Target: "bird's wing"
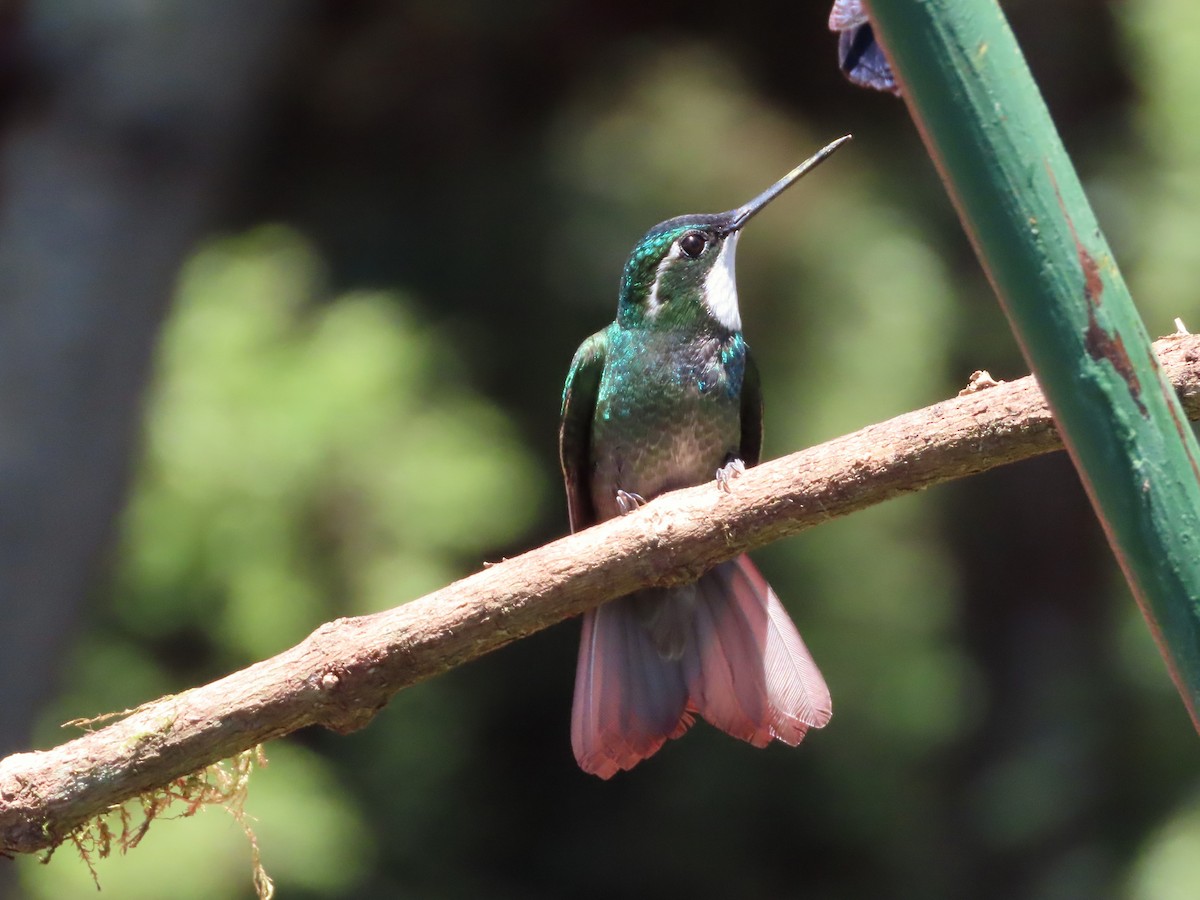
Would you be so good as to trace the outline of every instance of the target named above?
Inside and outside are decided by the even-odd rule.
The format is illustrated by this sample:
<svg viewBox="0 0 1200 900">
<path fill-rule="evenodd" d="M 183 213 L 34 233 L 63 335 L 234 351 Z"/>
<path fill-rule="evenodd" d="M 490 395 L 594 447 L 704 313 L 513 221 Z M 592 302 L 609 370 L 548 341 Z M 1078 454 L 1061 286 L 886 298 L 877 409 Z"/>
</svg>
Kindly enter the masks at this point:
<svg viewBox="0 0 1200 900">
<path fill-rule="evenodd" d="M 760 378 L 757 366 L 748 348 L 745 357 L 745 367 L 741 397 L 741 428 L 740 457 L 746 466 L 755 466 L 760 460 L 763 435 L 763 407 Z"/>
<path fill-rule="evenodd" d="M 571 531 L 578 531 L 596 522 L 596 515 L 591 498 L 590 481 L 591 466 L 590 453 L 590 436 L 601 376 L 604 366 L 608 341 L 606 330 L 592 335 L 579 347 L 573 359 L 563 393 L 559 441 L 559 454 L 567 495 Z"/>
</svg>

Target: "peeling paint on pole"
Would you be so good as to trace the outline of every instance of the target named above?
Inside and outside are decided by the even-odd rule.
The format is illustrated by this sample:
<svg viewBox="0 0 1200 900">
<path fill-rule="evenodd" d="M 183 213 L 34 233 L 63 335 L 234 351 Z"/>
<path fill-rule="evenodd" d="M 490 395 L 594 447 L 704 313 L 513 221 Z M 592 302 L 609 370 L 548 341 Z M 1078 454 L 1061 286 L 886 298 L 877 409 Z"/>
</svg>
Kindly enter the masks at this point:
<svg viewBox="0 0 1200 900">
<path fill-rule="evenodd" d="M 871 20 L 912 113 L 1026 357 L 1045 392 L 1067 446 L 1194 723 L 1200 726 L 1200 450 L 1151 350 L 1149 340 L 1044 103 L 1000 8 L 993 0 L 868 0 Z"/>
</svg>

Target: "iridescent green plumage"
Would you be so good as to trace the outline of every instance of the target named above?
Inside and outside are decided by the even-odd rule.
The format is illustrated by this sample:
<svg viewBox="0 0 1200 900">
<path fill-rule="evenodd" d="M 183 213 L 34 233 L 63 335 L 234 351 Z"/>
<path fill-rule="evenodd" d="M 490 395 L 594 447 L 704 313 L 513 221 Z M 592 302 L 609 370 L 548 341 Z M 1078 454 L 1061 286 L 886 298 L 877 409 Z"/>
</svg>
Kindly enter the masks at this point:
<svg viewBox="0 0 1200 900">
<path fill-rule="evenodd" d="M 695 329 L 662 331 L 624 328 L 617 322 L 588 339 L 575 355 L 564 394 L 560 449 L 573 531 L 618 514 L 617 489 L 649 499 L 666 491 L 712 479 L 718 469 L 736 458 L 751 466 L 759 461 L 762 424 L 761 394 L 756 366 L 741 335 L 709 322 Z"/>
<path fill-rule="evenodd" d="M 723 214 L 683 216 L 661 223 L 646 234 L 631 253 L 622 278 L 616 321 L 584 342 L 574 357 L 563 395 L 560 449 L 572 531 L 621 514 L 665 492 L 715 479 L 723 486 L 744 466 L 759 462 L 763 408 L 757 370 L 742 336 L 734 275 L 735 253 L 741 229 L 753 215 L 846 139 L 830 145 L 747 205 Z M 745 556 L 715 568 L 692 585 L 638 592 L 586 613 L 577 674 L 571 741 L 582 768 L 606 778 L 654 753 L 665 740 L 683 734 L 697 713 L 728 733 L 761 746 L 775 738 L 797 744 L 809 727 L 822 727 L 830 716 L 829 691 L 774 593 Z"/>
</svg>

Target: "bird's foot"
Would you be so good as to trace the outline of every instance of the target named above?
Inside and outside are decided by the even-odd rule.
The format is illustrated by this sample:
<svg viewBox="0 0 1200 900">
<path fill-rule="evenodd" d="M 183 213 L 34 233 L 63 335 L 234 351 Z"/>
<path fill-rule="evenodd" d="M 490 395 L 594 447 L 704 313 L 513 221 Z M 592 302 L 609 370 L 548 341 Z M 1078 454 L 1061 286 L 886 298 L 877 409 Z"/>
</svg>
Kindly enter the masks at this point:
<svg viewBox="0 0 1200 900">
<path fill-rule="evenodd" d="M 733 458 L 723 466 L 716 471 L 715 476 L 717 487 L 727 493 L 732 493 L 731 482 L 745 473 L 746 467 L 743 461 L 738 458 Z"/>
<path fill-rule="evenodd" d="M 646 499 L 639 494 L 618 489 L 616 493 L 616 501 L 621 515 L 626 515 L 635 510 L 646 503 Z"/>
</svg>

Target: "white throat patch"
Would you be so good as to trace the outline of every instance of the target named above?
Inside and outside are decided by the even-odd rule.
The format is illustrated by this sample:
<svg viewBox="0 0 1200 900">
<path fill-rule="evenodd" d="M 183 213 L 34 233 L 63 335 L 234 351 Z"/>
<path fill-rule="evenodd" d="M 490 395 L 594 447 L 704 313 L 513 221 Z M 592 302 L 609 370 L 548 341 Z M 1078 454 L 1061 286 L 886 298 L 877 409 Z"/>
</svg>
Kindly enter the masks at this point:
<svg viewBox="0 0 1200 900">
<path fill-rule="evenodd" d="M 705 289 L 706 302 L 710 313 L 719 324 L 731 331 L 740 331 L 742 327 L 735 278 L 735 258 L 737 242 L 740 237 L 741 231 L 734 231 L 725 240 L 718 258 L 707 275 Z"/>
</svg>

